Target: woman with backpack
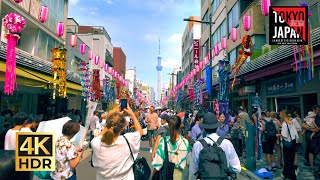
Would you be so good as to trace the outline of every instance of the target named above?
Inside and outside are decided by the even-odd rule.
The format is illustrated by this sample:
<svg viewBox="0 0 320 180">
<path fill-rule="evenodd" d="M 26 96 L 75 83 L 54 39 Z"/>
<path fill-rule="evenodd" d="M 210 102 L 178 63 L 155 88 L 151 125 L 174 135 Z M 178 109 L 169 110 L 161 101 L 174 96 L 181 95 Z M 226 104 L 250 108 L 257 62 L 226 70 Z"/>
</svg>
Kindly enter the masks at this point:
<svg viewBox="0 0 320 180">
<path fill-rule="evenodd" d="M 181 120 L 180 116 L 171 116 L 169 120 L 169 126 L 170 136 L 162 137 L 159 142 L 159 145 L 156 151 L 156 154 L 152 162 L 152 165 L 155 169 L 153 173 L 153 179 L 160 179 L 160 177 L 170 180 L 174 179 L 175 180 L 181 180 L 183 173 L 182 173 L 186 166 L 187 162 L 187 156 L 190 149 L 188 140 L 183 137 L 180 132 Z M 171 173 L 162 174 L 166 172 L 170 172 Z"/>
<path fill-rule="evenodd" d="M 296 128 L 291 120 L 290 116 L 286 113 L 286 110 L 284 110 L 280 112 L 280 118 L 283 120 L 282 125 L 281 134 L 278 134 L 279 137 L 281 137 L 283 147 L 284 161 L 284 166 L 283 173 L 281 177 L 293 180 L 297 179 L 294 169 L 294 162 L 296 150 L 296 141 L 297 141 L 299 137 Z"/>
</svg>

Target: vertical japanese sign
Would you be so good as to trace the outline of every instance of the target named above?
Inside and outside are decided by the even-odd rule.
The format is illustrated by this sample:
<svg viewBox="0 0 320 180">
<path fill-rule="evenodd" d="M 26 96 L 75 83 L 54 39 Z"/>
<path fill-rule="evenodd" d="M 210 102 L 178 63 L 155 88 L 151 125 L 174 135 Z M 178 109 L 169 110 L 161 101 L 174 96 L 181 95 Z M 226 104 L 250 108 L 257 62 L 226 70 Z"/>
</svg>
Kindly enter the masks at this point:
<svg viewBox="0 0 320 180">
<path fill-rule="evenodd" d="M 298 6 L 271 6 L 270 9 L 269 22 L 270 20 L 269 33 L 269 44 L 272 45 L 308 45 L 308 7 Z"/>
<path fill-rule="evenodd" d="M 193 42 L 193 52 L 194 66 L 198 65 L 199 63 L 200 48 L 198 47 L 200 47 L 199 43 L 200 43 L 199 39 L 194 39 Z"/>
</svg>

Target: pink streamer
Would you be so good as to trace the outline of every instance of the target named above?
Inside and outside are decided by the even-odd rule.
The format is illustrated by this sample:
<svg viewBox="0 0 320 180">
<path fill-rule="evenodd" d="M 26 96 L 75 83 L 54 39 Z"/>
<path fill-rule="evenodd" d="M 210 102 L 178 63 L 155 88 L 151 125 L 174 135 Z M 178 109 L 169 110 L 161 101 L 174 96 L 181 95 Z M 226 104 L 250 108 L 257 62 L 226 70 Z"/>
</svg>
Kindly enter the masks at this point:
<svg viewBox="0 0 320 180">
<path fill-rule="evenodd" d="M 7 48 L 6 61 L 6 65 L 5 80 L 4 93 L 8 95 L 13 95 L 15 80 L 16 82 L 16 47 L 19 37 L 18 35 L 12 34 L 8 34 L 6 35 L 7 41 Z"/>
</svg>

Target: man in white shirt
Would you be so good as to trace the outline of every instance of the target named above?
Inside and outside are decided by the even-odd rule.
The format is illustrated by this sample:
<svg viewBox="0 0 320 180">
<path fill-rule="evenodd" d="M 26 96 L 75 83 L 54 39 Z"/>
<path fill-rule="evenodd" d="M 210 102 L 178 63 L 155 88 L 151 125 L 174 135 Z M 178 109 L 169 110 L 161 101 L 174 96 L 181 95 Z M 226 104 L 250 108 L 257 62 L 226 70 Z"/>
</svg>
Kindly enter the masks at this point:
<svg viewBox="0 0 320 180">
<path fill-rule="evenodd" d="M 203 117 L 203 122 L 199 125 L 201 129 L 202 127 L 207 135 L 204 139 L 208 144 L 213 145 L 213 143 L 218 141 L 219 136 L 216 133 L 217 128 L 221 126 L 221 124 L 217 121 L 216 116 L 212 113 L 208 112 L 210 113 L 206 113 Z M 240 161 L 232 144 L 229 140 L 225 139 L 223 139 L 220 145 L 217 145 L 225 152 L 227 163 L 228 168 L 230 172 L 239 173 L 240 173 L 241 169 Z M 193 146 L 192 157 L 192 161 L 191 159 L 189 170 L 189 174 L 190 180 L 196 180 L 198 176 L 199 164 L 199 156 L 200 152 L 203 148 L 203 147 L 200 141 L 197 141 Z"/>
<path fill-rule="evenodd" d="M 89 125 L 90 131 L 91 129 L 90 136 L 90 143 L 91 141 L 94 137 L 94 130 L 98 129 L 97 128 L 97 124 L 99 123 L 99 119 L 98 114 L 100 113 L 96 110 L 95 110 L 92 117 L 90 118 Z"/>
<path fill-rule="evenodd" d="M 13 117 L 13 121 L 15 124 L 15 125 L 11 130 L 10 128 L 6 134 L 5 139 L 4 149 L 7 150 L 15 150 L 16 148 L 16 132 L 19 132 L 22 127 L 22 126 L 25 122 L 27 120 L 28 116 L 26 113 L 20 112 L 22 113 L 19 113 Z"/>
</svg>

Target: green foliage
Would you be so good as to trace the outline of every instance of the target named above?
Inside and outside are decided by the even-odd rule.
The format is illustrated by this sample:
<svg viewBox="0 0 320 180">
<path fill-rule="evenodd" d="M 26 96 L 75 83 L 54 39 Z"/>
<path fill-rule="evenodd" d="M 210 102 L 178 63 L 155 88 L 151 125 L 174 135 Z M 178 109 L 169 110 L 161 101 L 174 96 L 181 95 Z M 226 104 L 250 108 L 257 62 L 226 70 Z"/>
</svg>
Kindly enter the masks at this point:
<svg viewBox="0 0 320 180">
<path fill-rule="evenodd" d="M 254 50 L 254 51 L 250 58 L 250 61 L 254 60 L 260 56 L 262 55 L 262 50 L 260 49 L 256 50 Z"/>
</svg>

